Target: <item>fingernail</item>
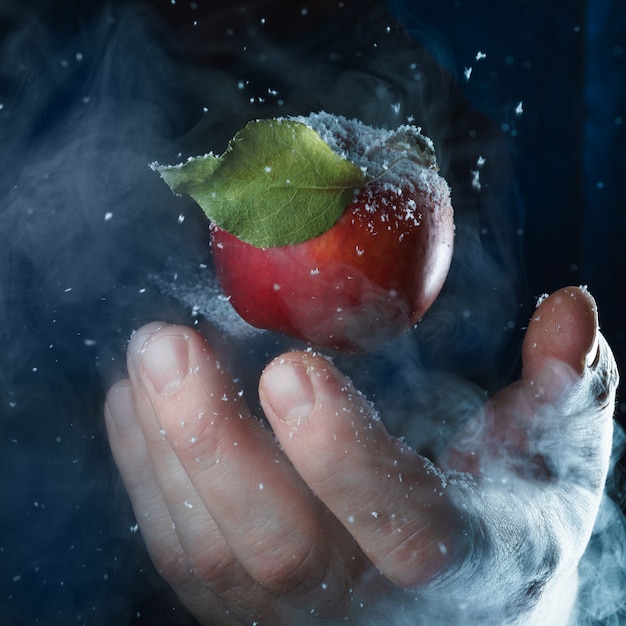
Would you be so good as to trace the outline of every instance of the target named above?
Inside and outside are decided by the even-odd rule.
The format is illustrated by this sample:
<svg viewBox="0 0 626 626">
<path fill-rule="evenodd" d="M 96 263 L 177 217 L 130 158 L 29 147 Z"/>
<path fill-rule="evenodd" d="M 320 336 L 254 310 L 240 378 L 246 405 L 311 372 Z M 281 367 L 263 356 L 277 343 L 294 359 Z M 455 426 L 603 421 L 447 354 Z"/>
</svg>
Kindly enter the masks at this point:
<svg viewBox="0 0 626 626">
<path fill-rule="evenodd" d="M 130 384 L 122 384 L 120 383 L 111 388 L 107 395 L 106 402 L 106 409 L 115 427 L 119 431 L 124 431 L 132 427 L 136 421 L 132 388 Z"/>
<path fill-rule="evenodd" d="M 585 363 L 588 368 L 593 368 L 597 363 L 599 355 L 599 346 L 598 333 L 597 330 L 594 337 L 594 341 L 591 348 L 587 353 L 585 359 Z"/>
<path fill-rule="evenodd" d="M 189 343 L 186 337 L 178 331 L 173 334 L 161 331 L 149 335 L 142 344 L 140 344 L 134 357 L 137 361 L 139 372 L 146 377 L 156 393 L 163 395 L 169 395 L 177 389 L 186 376 L 189 368 Z"/>
<path fill-rule="evenodd" d="M 265 398 L 278 419 L 287 423 L 302 423 L 307 420 L 314 406 L 315 398 L 313 387 L 305 366 L 301 364 L 291 363 L 278 363 L 267 369 L 263 377 L 263 390 Z"/>
</svg>

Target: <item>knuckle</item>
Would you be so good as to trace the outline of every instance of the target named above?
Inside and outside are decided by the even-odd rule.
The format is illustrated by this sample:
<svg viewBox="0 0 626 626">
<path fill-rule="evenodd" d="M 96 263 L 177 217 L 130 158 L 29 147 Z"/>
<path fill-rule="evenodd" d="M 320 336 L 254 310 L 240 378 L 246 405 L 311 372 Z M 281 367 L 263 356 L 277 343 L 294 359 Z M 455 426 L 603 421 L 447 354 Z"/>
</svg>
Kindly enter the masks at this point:
<svg viewBox="0 0 626 626">
<path fill-rule="evenodd" d="M 314 546 L 310 544 L 302 545 L 288 549 L 288 543 L 273 554 L 264 553 L 264 558 L 260 559 L 257 571 L 255 576 L 261 586 L 272 594 L 304 594 L 318 587 L 324 577 L 325 570 Z"/>
<path fill-rule="evenodd" d="M 428 582 L 448 570 L 454 562 L 465 555 L 466 547 L 463 543 L 466 532 L 458 532 L 464 526 L 455 510 L 449 506 L 431 506 L 422 515 L 414 512 L 411 516 L 398 520 L 381 531 L 381 536 L 376 554 L 368 555 L 391 582 L 402 588 L 411 588 Z"/>
<path fill-rule="evenodd" d="M 213 551 L 199 550 L 189 557 L 189 569 L 198 580 L 218 593 L 223 593 L 229 590 L 232 585 L 232 581 L 238 579 L 238 576 L 233 576 L 234 571 L 237 567 L 237 561 L 233 554 L 229 551 L 217 552 Z"/>
<path fill-rule="evenodd" d="M 175 588 L 184 586 L 192 577 L 192 571 L 186 554 L 180 546 L 178 549 L 172 549 L 171 545 L 164 543 L 160 543 L 151 546 L 150 555 L 156 569 L 160 576 Z"/>
<path fill-rule="evenodd" d="M 381 568 L 389 579 L 401 588 L 409 588 L 428 581 L 431 577 L 442 569 L 444 564 L 444 556 L 440 548 L 436 546 L 436 542 L 425 540 L 420 533 L 414 533 L 402 539 L 384 557 Z"/>
<path fill-rule="evenodd" d="M 184 417 L 176 417 L 172 416 L 167 420 L 163 420 L 161 435 L 167 438 L 177 455 L 183 463 L 220 458 L 224 450 L 226 433 L 224 421 L 229 418 L 217 415 L 210 411 L 200 411 L 186 413 Z"/>
</svg>

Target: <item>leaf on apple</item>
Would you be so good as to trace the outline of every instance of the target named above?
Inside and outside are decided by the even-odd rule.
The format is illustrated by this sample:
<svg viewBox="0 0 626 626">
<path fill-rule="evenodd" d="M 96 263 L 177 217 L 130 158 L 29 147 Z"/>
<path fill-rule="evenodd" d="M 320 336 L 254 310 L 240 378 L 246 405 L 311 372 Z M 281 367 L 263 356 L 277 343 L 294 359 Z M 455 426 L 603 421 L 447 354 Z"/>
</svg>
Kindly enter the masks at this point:
<svg viewBox="0 0 626 626">
<path fill-rule="evenodd" d="M 331 228 L 339 218 L 359 187 L 367 181 L 361 169 L 332 150 L 314 129 L 301 122 L 289 119 L 255 120 L 235 135 L 221 157 L 211 154 L 194 158 L 175 166 L 152 165 L 176 194 L 189 194 L 201 207 L 212 222 L 245 242 L 258 247 L 271 247 L 295 244 L 316 237 Z"/>
</svg>

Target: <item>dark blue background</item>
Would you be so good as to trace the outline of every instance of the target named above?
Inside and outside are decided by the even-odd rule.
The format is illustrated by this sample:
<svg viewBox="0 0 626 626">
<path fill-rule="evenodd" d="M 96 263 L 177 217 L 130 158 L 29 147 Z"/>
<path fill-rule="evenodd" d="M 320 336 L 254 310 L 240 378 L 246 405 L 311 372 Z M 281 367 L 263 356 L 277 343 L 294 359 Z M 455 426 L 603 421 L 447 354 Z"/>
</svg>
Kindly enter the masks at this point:
<svg viewBox="0 0 626 626">
<path fill-rule="evenodd" d="M 157 293 L 144 300 L 136 298 L 146 267 L 126 267 L 109 248 L 142 245 L 141 238 L 160 241 L 167 250 L 180 240 L 144 220 L 139 238 L 132 219 L 113 234 L 93 233 L 87 216 L 84 231 L 55 251 L 62 261 L 40 266 L 36 250 L 28 254 L 20 247 L 21 237 L 0 220 L 0 484 L 0 623 L 9 625 L 126 624 L 192 623 L 153 571 L 138 534 L 130 531 L 135 522 L 110 457 L 100 415 L 106 382 L 122 374 L 124 344 L 131 330 L 157 314 L 172 320 L 189 318 L 177 304 Z M 624 284 L 626 252 L 625 234 L 626 4 L 615 0 L 514 0 L 507 2 L 440 0 L 433 2 L 390 0 L 388 4 L 412 35 L 458 82 L 465 97 L 509 140 L 516 183 L 514 198 L 502 207 L 506 220 L 492 222 L 502 230 L 513 228 L 511 252 L 501 263 L 510 272 L 520 310 L 507 342 L 495 341 L 504 356 L 499 360 L 479 355 L 492 345 L 486 340 L 468 349 L 470 365 L 458 365 L 462 372 L 478 361 L 481 381 L 498 386 L 492 372 L 519 347 L 523 321 L 537 296 L 568 284 L 587 284 L 598 301 L 602 327 L 620 363 L 626 363 Z M 39 21 L 42 47 L 32 53 L 37 73 L 11 75 L 8 59 L 0 59 L 0 148 L 2 167 L 0 197 L 11 198 L 16 174 L 28 166 L 30 152 L 62 122 L 68 108 L 90 88 L 89 64 L 62 79 L 51 68 L 78 46 L 92 61 L 103 56 L 101 38 L 84 38 L 104 2 L 0 2 L 0 37 L 8 36 L 16 25 Z M 211 2 L 192 12 L 189 2 L 152 1 L 170 28 L 158 26 L 164 59 L 175 56 L 178 63 L 203 64 L 202 55 L 194 56 L 188 21 Z M 110 98 L 121 119 L 139 101 L 149 116 L 149 92 L 130 67 L 112 68 L 110 83 L 100 85 L 102 98 Z M 162 125 L 171 138 L 182 136 L 195 126 L 201 89 L 186 85 L 178 93 L 196 107 L 172 120 L 164 116 Z M 147 175 L 138 179 L 136 195 L 157 202 L 164 190 Z M 80 256 L 63 258 L 64 247 L 74 253 L 86 249 L 100 262 L 96 276 L 81 270 Z M 37 82 L 54 86 L 44 103 L 27 98 Z M 47 272 L 58 274 L 59 288 L 72 286 L 73 292 L 53 297 Z M 224 126 L 238 128 L 240 119 L 224 105 Z M 52 248 L 60 232 L 52 227 L 39 245 Z M 110 2 L 111 14 L 135 2 Z M 487 234 L 483 243 L 497 251 L 498 227 L 493 241 Z M 626 422 L 626 405 L 620 400 L 617 419 Z M 469 182 L 469 167 L 458 175 L 461 187 Z M 16 101 L 23 110 L 11 118 L 7 115 Z M 363 11 L 376 11 L 376 2 L 363 2 Z M 217 56 L 226 66 L 233 62 L 228 55 Z M 2 200 L 0 219 L 11 202 Z M 164 159 L 173 156 L 159 143 Z M 202 254 L 192 245 L 191 256 Z M 471 66 L 469 81 L 463 74 Z"/>
<path fill-rule="evenodd" d="M 418 35 L 431 36 L 446 62 L 460 78 L 467 67 L 474 67 L 471 77 L 463 87 L 473 103 L 507 127 L 515 153 L 514 169 L 520 185 L 525 213 L 524 236 L 525 262 L 530 294 L 536 296 L 568 284 L 587 284 L 598 301 L 602 328 L 621 363 L 626 362 L 626 299 L 621 291 L 626 284 L 624 239 L 626 235 L 626 13 L 626 4 L 613 0 L 579 0 L 548 2 L 521 0 L 503 3 L 475 0 L 431 3 L 396 0 L 391 3 Z M 518 118 L 513 111 L 521 101 L 524 113 Z M 617 416 L 623 420 L 626 408 L 620 404 Z M 481 62 L 474 60 L 479 50 L 487 55 Z"/>
</svg>

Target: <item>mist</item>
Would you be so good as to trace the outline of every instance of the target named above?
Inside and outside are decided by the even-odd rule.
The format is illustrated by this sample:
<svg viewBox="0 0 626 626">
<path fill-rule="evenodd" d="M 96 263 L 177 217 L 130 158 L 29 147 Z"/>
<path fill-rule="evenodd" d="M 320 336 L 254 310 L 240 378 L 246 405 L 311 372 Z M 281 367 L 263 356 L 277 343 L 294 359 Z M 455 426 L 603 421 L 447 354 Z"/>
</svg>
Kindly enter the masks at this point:
<svg viewBox="0 0 626 626">
<path fill-rule="evenodd" d="M 533 301 L 526 292 L 522 254 L 523 208 L 506 136 L 488 116 L 471 106 L 445 62 L 448 52 L 425 26 L 423 46 L 374 8 L 319 29 L 315 37 L 282 41 L 263 28 L 253 12 L 245 14 L 229 5 L 207 18 L 193 5 L 165 20 L 166 10 L 143 3 L 20 3 L 7 0 L 0 4 L 0 556 L 0 616 L 5 624 L 195 624 L 153 569 L 109 450 L 101 414 L 106 388 L 125 375 L 125 348 L 133 329 L 157 319 L 197 326 L 226 352 L 254 404 L 256 380 L 266 361 L 297 342 L 249 327 L 231 309 L 212 273 L 207 221 L 192 200 L 173 196 L 148 164 L 179 162 L 188 156 L 223 150 L 229 138 L 250 119 L 325 110 L 389 128 L 413 122 L 434 140 L 442 173 L 452 187 L 457 229 L 453 266 L 441 296 L 415 331 L 387 349 L 359 360 L 335 355 L 336 362 L 375 403 L 388 428 L 423 453 L 436 456 L 459 425 L 481 408 L 488 397 L 518 375 L 520 343 Z M 625 600 L 624 519 L 617 503 L 622 477 L 614 470 L 591 541 L 580 566 L 580 589 L 573 619 L 576 626 L 618 624 Z M 418 596 L 366 615 L 367 621 L 391 617 L 393 625 L 425 623 L 442 607 L 425 605 L 419 623 L 411 609 Z M 613 467 L 623 448 L 623 434 L 616 428 Z"/>
</svg>

